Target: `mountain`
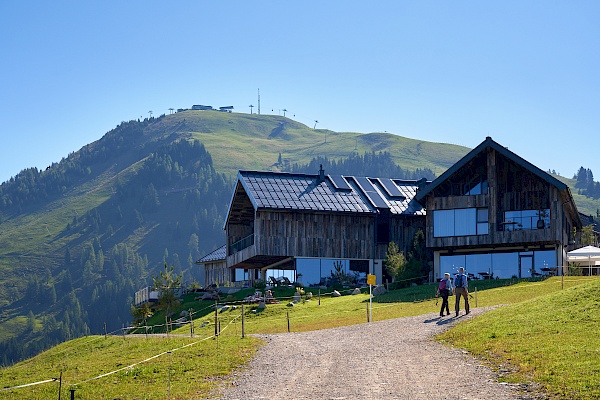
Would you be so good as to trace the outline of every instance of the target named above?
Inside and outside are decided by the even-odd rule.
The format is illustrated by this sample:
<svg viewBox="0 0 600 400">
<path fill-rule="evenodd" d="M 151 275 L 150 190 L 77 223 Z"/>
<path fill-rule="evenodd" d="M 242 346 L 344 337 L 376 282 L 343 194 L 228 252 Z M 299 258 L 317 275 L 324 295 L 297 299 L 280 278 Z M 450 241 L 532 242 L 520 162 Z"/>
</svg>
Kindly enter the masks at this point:
<svg viewBox="0 0 600 400">
<path fill-rule="evenodd" d="M 183 272 L 186 282 L 204 283 L 193 261 L 224 243 L 223 224 L 238 169 L 316 172 L 319 164 L 323 164 L 326 172 L 365 175 L 388 172 L 395 177 L 432 177 L 440 174 L 470 150 L 460 146 L 415 140 L 387 133 L 365 134 L 314 129 L 282 116 L 191 110 L 138 121 L 123 122 L 101 138 L 42 170 L 26 169 L 0 186 L 0 364 L 6 365 L 68 339 L 91 333 L 116 330 L 131 320 L 129 309 L 135 291 L 148 284 L 165 262 Z"/>
</svg>

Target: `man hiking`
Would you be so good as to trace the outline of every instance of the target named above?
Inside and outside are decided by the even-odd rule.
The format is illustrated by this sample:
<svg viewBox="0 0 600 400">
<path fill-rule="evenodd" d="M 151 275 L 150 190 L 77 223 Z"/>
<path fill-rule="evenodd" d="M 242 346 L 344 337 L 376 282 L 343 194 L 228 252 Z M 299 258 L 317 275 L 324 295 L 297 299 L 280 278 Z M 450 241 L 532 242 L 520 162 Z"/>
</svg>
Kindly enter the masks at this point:
<svg viewBox="0 0 600 400">
<path fill-rule="evenodd" d="M 461 297 L 464 297 L 465 305 L 465 311 L 468 315 L 470 311 L 468 295 L 468 280 L 467 276 L 464 272 L 464 267 L 459 267 L 458 274 L 455 278 L 454 283 L 456 299 L 455 304 L 455 309 L 456 315 L 458 318 L 460 307 L 460 303 Z"/>
</svg>

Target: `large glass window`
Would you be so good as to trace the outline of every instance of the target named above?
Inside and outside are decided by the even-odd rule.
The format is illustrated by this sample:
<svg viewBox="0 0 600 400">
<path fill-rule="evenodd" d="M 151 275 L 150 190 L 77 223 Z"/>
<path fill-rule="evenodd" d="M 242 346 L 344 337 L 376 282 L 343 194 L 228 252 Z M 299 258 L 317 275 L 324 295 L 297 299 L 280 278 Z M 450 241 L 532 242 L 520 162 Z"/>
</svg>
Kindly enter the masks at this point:
<svg viewBox="0 0 600 400">
<path fill-rule="evenodd" d="M 476 208 L 468 208 L 466 209 L 456 209 L 454 215 L 454 224 L 455 222 L 454 236 L 467 236 L 476 234 Z"/>
<path fill-rule="evenodd" d="M 508 211 L 504 212 L 504 220 L 503 222 L 504 230 L 528 230 L 549 228 L 550 224 L 550 209 L 543 209 L 541 210 L 530 210 Z"/>
<path fill-rule="evenodd" d="M 337 282 L 343 284 L 357 284 L 366 281 L 366 276 L 369 266 L 369 260 L 351 260 L 329 259 L 307 258 L 296 258 L 296 268 L 298 279 L 306 286 L 316 286 L 323 285 L 327 286 L 332 285 L 334 277 L 338 274 L 338 268 L 340 273 L 346 276 L 344 282 Z"/>
<path fill-rule="evenodd" d="M 458 271 L 458 267 L 465 267 L 466 259 L 466 255 L 454 255 L 450 256 L 440 256 L 440 275 L 441 275 L 447 272 L 454 276 Z"/>
<path fill-rule="evenodd" d="M 488 174 L 487 167 L 487 152 L 482 152 L 474 157 L 474 158 L 461 168 L 453 173 L 451 177 L 441 184 L 436 190 L 436 196 L 441 197 L 456 196 L 484 195 L 489 193 L 489 184 L 487 178 Z"/>
<path fill-rule="evenodd" d="M 249 279 L 248 270 L 246 269 L 242 269 L 236 268 L 235 271 L 235 281 L 238 282 L 242 281 L 246 281 Z"/>
<path fill-rule="evenodd" d="M 454 236 L 454 210 L 434 210 L 433 214 L 434 226 L 434 237 L 441 237 Z"/>
<path fill-rule="evenodd" d="M 556 252 L 553 250 L 546 250 L 542 251 L 534 251 L 534 268 L 538 273 L 545 274 L 554 273 L 554 274 L 558 273 L 559 268 L 557 267 Z"/>
<path fill-rule="evenodd" d="M 312 258 L 296 258 L 296 266 L 297 274 L 301 276 L 299 280 L 306 286 L 318 285 L 320 281 L 321 277 L 320 260 Z"/>
<path fill-rule="evenodd" d="M 296 271 L 292 270 L 274 269 L 271 269 L 267 270 L 267 280 L 270 275 L 279 281 L 282 281 L 283 278 L 287 278 L 290 282 L 294 282 L 296 280 L 296 276 L 295 275 Z"/>
<path fill-rule="evenodd" d="M 530 277 L 534 275 L 533 272 L 540 274 L 546 274 L 552 271 L 556 271 L 556 254 L 554 250 L 545 250 L 541 251 L 513 252 L 440 256 L 440 275 L 448 271 L 452 275 L 456 274 L 459 267 L 463 266 L 468 273 L 473 275 L 478 278 L 483 277 L 482 273 L 489 273 L 495 278 L 507 279 L 513 277 Z"/>
<path fill-rule="evenodd" d="M 491 254 L 471 254 L 466 256 L 466 270 L 473 274 L 476 277 L 480 278 L 484 278 L 488 275 L 492 273 L 492 259 Z"/>
<path fill-rule="evenodd" d="M 464 189 L 464 195 L 470 195 L 487 194 L 488 192 L 488 184 L 487 180 L 476 180 L 481 177 L 476 177 L 475 180 L 467 184 L 465 184 Z"/>
<path fill-rule="evenodd" d="M 488 234 L 488 209 L 464 208 L 466 209 L 436 210 L 433 211 L 434 233 L 434 237 L 465 236 L 484 234 Z"/>
</svg>

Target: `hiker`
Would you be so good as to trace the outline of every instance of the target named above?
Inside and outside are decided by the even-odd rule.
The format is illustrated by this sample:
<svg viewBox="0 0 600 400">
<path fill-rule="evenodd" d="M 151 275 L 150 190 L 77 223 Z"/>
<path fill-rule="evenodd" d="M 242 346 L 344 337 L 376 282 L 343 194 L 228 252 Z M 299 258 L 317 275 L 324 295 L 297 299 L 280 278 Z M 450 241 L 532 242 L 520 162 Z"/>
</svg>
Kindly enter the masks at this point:
<svg viewBox="0 0 600 400">
<path fill-rule="evenodd" d="M 442 303 L 440 311 L 440 317 L 444 317 L 444 308 L 446 311 L 446 315 L 450 315 L 448 298 L 451 292 L 453 292 L 453 287 L 452 282 L 450 278 L 450 273 L 445 273 L 444 278 L 440 280 L 437 291 L 436 296 L 442 296 Z"/>
<path fill-rule="evenodd" d="M 470 314 L 470 310 L 468 298 L 468 280 L 467 276 L 464 272 L 464 267 L 459 267 L 458 274 L 455 278 L 454 283 L 454 292 L 456 296 L 455 307 L 456 316 L 460 315 L 459 314 L 461 297 L 464 297 L 465 301 L 465 310 L 466 314 Z"/>
</svg>

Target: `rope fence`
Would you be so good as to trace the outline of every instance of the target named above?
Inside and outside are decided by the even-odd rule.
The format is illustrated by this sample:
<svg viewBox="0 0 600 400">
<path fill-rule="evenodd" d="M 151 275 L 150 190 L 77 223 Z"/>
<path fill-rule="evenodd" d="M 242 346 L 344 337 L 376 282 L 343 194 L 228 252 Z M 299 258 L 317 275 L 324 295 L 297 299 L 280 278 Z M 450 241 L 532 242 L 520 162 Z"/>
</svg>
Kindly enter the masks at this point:
<svg viewBox="0 0 600 400">
<path fill-rule="evenodd" d="M 70 385 L 73 390 L 87 383 L 104 378 L 125 370 L 129 370 L 141 364 L 148 363 L 170 353 L 181 351 L 211 339 L 217 338 L 225 332 L 233 330 L 231 334 L 245 336 L 245 325 L 262 322 L 258 320 L 245 321 L 245 316 L 254 315 L 253 311 L 258 308 L 258 304 L 243 300 L 235 301 L 217 301 L 198 310 L 189 311 L 190 320 L 143 326 L 128 326 L 82 341 L 75 346 L 53 354 L 53 357 L 69 352 L 75 352 L 80 348 L 91 344 L 96 341 L 104 339 L 109 335 L 114 336 L 122 335 L 126 338 L 142 337 L 145 333 L 133 333 L 137 330 L 144 329 L 157 330 L 161 328 L 172 328 L 175 324 L 179 328 L 190 326 L 192 338 L 195 324 L 215 329 L 215 333 L 201 338 L 188 344 L 150 355 L 143 359 L 119 368 L 84 379 Z M 331 291 L 315 294 L 311 297 L 304 294 L 300 296 L 300 301 L 315 300 L 315 297 L 322 298 L 331 298 L 355 292 L 355 288 L 338 291 Z M 365 301 L 365 309 L 339 310 L 319 314 L 320 318 L 339 316 L 343 313 L 348 314 L 366 312 L 365 321 L 370 323 L 368 309 L 369 303 Z M 59 381 L 59 378 L 50 378 L 4 388 L 1 391 L 11 391 Z M 399 306 L 402 302 L 395 302 L 383 303 L 374 303 L 373 310 L 379 311 Z M 281 305 L 288 301 L 298 301 L 298 295 L 274 297 L 272 299 Z M 290 312 L 288 311 L 280 314 L 282 324 L 287 322 L 287 332 L 291 331 Z M 296 315 L 292 316 L 294 321 L 300 321 L 312 318 L 311 315 Z M 235 313 L 222 311 L 224 306 L 231 306 L 230 311 L 241 311 Z M 174 336 L 187 336 L 187 334 L 179 333 L 170 333 Z M 419 301 L 435 300 L 433 293 L 431 297 Z M 214 311 L 214 318 L 206 311 L 208 310 Z M 161 337 L 169 337 L 169 334 L 160 333 Z M 532 285 L 540 285 L 544 282 L 533 282 Z M 477 288 L 475 288 L 475 296 L 477 296 Z M 221 322 L 225 324 L 221 330 Z M 28 359 L 25 363 L 32 362 Z M 155 338 L 158 334 L 152 334 Z M 64 383 L 61 375 L 61 383 Z M 218 343 L 214 344 L 218 347 Z"/>
</svg>

